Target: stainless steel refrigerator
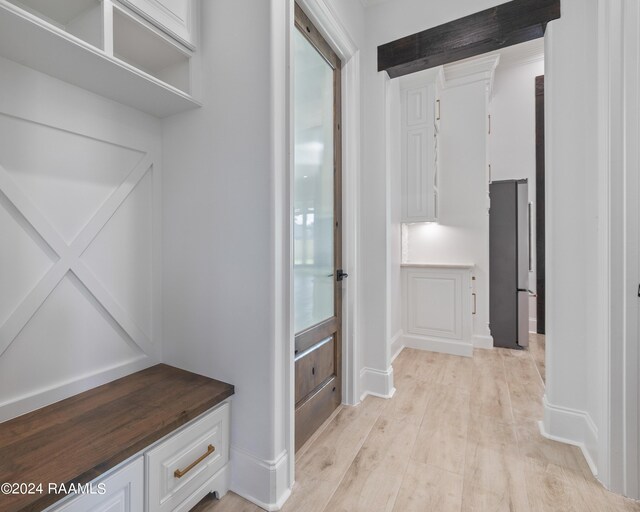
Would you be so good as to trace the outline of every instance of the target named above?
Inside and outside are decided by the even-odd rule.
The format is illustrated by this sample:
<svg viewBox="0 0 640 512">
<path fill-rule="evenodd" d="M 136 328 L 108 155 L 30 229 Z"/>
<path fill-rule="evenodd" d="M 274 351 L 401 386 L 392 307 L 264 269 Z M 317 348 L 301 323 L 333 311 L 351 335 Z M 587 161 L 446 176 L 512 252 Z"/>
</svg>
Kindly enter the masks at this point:
<svg viewBox="0 0 640 512">
<path fill-rule="evenodd" d="M 495 181 L 490 184 L 490 327 L 495 346 L 516 349 L 528 346 L 529 302 L 529 266 L 530 262 L 529 241 L 529 225 L 528 186 L 527 180 L 510 180 L 506 181 Z"/>
</svg>

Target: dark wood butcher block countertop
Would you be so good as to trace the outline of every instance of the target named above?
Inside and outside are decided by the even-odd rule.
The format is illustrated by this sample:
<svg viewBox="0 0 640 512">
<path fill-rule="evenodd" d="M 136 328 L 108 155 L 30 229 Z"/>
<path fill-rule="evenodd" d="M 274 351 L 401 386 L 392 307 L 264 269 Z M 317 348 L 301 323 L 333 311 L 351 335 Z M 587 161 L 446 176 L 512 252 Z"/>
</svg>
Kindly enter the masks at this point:
<svg viewBox="0 0 640 512">
<path fill-rule="evenodd" d="M 166 365 L 160 364 L 0 424 L 0 483 L 43 483 L 43 494 L 0 494 L 0 512 L 40 511 L 65 496 L 47 493 L 49 483 L 65 484 L 89 482 L 223 401 L 234 393 L 234 386 Z"/>
</svg>

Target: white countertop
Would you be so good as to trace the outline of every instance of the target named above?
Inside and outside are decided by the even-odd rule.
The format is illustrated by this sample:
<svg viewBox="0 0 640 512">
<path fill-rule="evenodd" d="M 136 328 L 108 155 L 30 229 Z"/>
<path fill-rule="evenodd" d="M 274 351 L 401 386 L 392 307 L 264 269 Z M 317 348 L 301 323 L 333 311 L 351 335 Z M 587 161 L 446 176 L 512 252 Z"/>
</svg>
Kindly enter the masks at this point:
<svg viewBox="0 0 640 512">
<path fill-rule="evenodd" d="M 455 269 L 472 269 L 476 266 L 473 264 L 462 264 L 432 263 L 402 263 L 401 266 L 403 268 L 432 268 Z"/>
</svg>

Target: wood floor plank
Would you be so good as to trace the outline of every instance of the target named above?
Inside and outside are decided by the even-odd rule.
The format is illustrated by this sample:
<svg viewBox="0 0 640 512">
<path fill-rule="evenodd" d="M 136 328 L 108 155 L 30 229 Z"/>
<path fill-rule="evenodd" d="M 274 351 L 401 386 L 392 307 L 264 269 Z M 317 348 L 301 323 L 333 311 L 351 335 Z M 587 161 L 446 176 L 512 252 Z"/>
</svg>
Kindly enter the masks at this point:
<svg viewBox="0 0 640 512">
<path fill-rule="evenodd" d="M 369 434 L 388 401 L 375 397 L 367 397 L 359 407 L 344 407 L 313 444 L 296 462 L 296 472 L 303 472 L 328 481 L 336 481 L 336 488 L 339 481 L 350 465 Z"/>
<path fill-rule="evenodd" d="M 531 334 L 530 337 L 530 353 L 533 359 L 540 374 L 542 381 L 545 382 L 546 380 L 545 351 L 545 335 Z"/>
<path fill-rule="evenodd" d="M 387 401 L 374 397 L 367 397 L 359 407 L 344 407 L 296 463 L 296 482 L 292 495 L 283 508 L 283 512 L 323 512 L 330 497 L 334 494 L 377 420 Z"/>
<path fill-rule="evenodd" d="M 441 386 L 434 386 L 429 400 L 412 455 L 412 460 L 440 468 L 455 474 L 462 475 L 464 471 L 464 461 L 469 418 L 469 395 L 452 388 Z"/>
<path fill-rule="evenodd" d="M 403 479 L 402 485 L 393 510 L 395 512 L 423 512 L 427 511 L 450 512 L 459 512 L 462 504 L 462 492 L 463 480 L 460 476 L 429 465 L 425 465 L 414 461 L 410 461 Z"/>
<path fill-rule="evenodd" d="M 481 414 L 472 414 L 469 421 L 468 436 L 468 441 L 485 448 L 490 448 L 515 457 L 520 456 L 518 443 L 514 424 L 499 421 L 492 417 Z"/>
<path fill-rule="evenodd" d="M 221 500 L 216 499 L 213 495 L 208 495 L 197 505 L 190 512 L 262 512 L 262 509 L 250 502 L 232 492 L 228 492 Z"/>
<path fill-rule="evenodd" d="M 415 423 L 399 420 L 395 421 L 380 417 L 363 446 L 358 453 L 338 489 L 324 509 L 328 512 L 392 512 L 407 467 L 411 452 L 417 435 L 418 427 Z"/>
<path fill-rule="evenodd" d="M 526 459 L 525 464 L 527 483 L 527 489 L 531 510 L 539 512 L 613 512 L 615 504 L 608 501 L 603 489 L 596 484 L 588 485 L 586 480 L 580 475 L 573 473 L 553 464 L 543 464 L 533 459 Z"/>
<path fill-rule="evenodd" d="M 518 423 L 515 428 L 519 448 L 521 456 L 536 460 L 543 464 L 551 464 L 571 470 L 580 474 L 586 479 L 594 481 L 593 475 L 581 451 L 578 447 L 554 441 L 547 439 L 541 435 L 537 421 L 533 420 L 529 420 Z"/>
<path fill-rule="evenodd" d="M 464 479 L 463 511 L 506 510 L 517 512 L 529 512 L 529 505 L 527 495 L 527 484 L 522 459 L 511 454 L 495 448 L 469 441 L 467 445 Z M 537 512 L 533 508 L 531 512 Z"/>
<path fill-rule="evenodd" d="M 483 350 L 475 350 L 474 355 L 472 377 L 473 385 L 470 396 L 471 414 L 481 414 L 489 416 L 503 422 L 513 422 L 513 417 L 509 393 L 509 389 L 502 359 L 495 351 Z M 486 353 L 492 354 L 488 357 Z"/>
<path fill-rule="evenodd" d="M 344 407 L 296 460 L 296 483 L 291 496 L 283 508 L 284 512 L 415 512 L 640 512 L 640 504 L 606 491 L 593 476 L 579 448 L 548 440 L 540 435 L 537 423 L 542 417 L 540 405 L 544 389 L 538 373 L 544 362 L 536 364 L 534 357 L 543 357 L 544 336 L 540 339 L 541 354 L 530 350 L 476 350 L 472 359 L 405 349 L 394 362 L 395 396 L 390 400 L 368 397 L 359 407 Z M 212 500 L 200 505 L 195 512 L 258 512 L 258 508 L 230 492 L 221 502 Z"/>
<path fill-rule="evenodd" d="M 522 351 L 504 350 L 503 359 L 513 415 L 516 420 L 525 418 L 540 420 L 543 416 L 543 409 L 542 398 L 544 394 L 544 384 L 533 359 L 528 351 Z"/>
<path fill-rule="evenodd" d="M 405 375 L 401 374 L 394 377 L 394 383 L 396 391 L 392 400 L 388 400 L 382 410 L 382 414 L 399 419 L 403 419 L 407 421 L 411 421 L 419 425 L 422 421 L 431 393 L 433 385 Z"/>
</svg>

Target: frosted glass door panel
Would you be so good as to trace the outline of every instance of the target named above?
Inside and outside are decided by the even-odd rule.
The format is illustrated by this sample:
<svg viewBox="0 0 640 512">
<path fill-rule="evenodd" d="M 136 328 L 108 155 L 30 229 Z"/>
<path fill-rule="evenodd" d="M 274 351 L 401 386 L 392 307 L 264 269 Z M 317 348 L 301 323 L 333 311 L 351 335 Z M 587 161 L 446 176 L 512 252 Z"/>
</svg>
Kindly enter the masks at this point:
<svg viewBox="0 0 640 512">
<path fill-rule="evenodd" d="M 295 108 L 294 235 L 294 323 L 296 332 L 300 332 L 334 316 L 335 312 L 334 301 L 334 134 L 334 70 L 315 49 L 308 40 L 296 31 L 295 36 Z"/>
</svg>

